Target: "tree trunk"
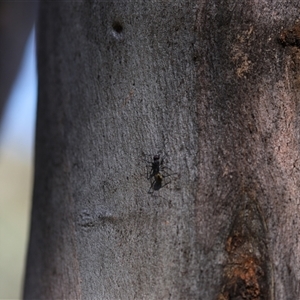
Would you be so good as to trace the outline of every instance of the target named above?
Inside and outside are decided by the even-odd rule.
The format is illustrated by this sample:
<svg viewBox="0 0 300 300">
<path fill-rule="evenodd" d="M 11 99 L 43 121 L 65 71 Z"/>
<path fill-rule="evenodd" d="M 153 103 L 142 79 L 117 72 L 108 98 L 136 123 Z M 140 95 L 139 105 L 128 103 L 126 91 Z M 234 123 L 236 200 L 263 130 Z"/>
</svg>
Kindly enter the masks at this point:
<svg viewBox="0 0 300 300">
<path fill-rule="evenodd" d="M 24 295 L 26 299 L 236 299 L 300 299 L 299 204 L 299 105 L 300 25 L 297 21 L 300 5 L 297 0 L 287 2 L 278 1 L 208 1 L 138 2 L 134 1 L 41 3 L 38 39 L 39 97 L 36 145 L 36 167 L 30 243 Z M 152 166 L 154 154 L 159 154 L 159 171 Z"/>
</svg>

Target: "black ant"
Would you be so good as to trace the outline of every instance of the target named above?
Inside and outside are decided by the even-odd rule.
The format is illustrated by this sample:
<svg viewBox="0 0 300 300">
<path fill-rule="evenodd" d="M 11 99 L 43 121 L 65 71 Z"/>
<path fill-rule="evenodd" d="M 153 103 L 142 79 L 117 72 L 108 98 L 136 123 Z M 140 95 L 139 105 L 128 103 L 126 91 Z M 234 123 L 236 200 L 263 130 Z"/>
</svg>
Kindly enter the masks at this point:
<svg viewBox="0 0 300 300">
<path fill-rule="evenodd" d="M 148 160 L 149 165 L 147 165 L 147 179 L 152 181 L 148 193 L 152 193 L 156 190 L 158 190 L 163 187 L 170 183 L 172 181 L 169 181 L 163 184 L 164 177 L 165 178 L 170 176 L 173 174 L 169 174 L 164 170 L 166 169 L 170 169 L 165 166 L 164 165 L 164 159 L 159 156 L 161 155 L 158 154 L 153 156 L 153 161 L 149 162 Z M 149 172 L 149 168 L 151 168 L 150 173 Z"/>
</svg>

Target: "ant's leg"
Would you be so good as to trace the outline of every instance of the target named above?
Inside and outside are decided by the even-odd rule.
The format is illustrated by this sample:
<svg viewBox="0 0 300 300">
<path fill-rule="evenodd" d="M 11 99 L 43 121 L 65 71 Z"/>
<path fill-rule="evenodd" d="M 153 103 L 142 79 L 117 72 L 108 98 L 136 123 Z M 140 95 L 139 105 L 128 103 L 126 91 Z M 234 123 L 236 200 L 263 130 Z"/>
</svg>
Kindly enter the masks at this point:
<svg viewBox="0 0 300 300">
<path fill-rule="evenodd" d="M 161 188 L 169 184 L 170 183 L 172 182 L 170 181 L 167 182 L 161 186 Z"/>
<path fill-rule="evenodd" d="M 172 169 L 164 165 L 162 166 L 161 167 L 162 170 L 166 169 L 170 171 L 172 171 Z"/>
<path fill-rule="evenodd" d="M 164 171 L 161 175 L 162 175 L 163 178 L 169 177 L 175 175 L 177 175 L 177 173 L 168 173 Z"/>
<path fill-rule="evenodd" d="M 153 161 L 153 155 L 148 155 L 150 154 L 146 155 L 143 155 L 147 157 L 148 158 L 143 158 L 143 161 L 151 165 L 152 165 Z"/>
<path fill-rule="evenodd" d="M 150 175 L 149 172 L 149 166 L 146 166 L 147 170 L 147 179 L 149 180 L 150 179 L 151 171 L 150 169 Z"/>
<path fill-rule="evenodd" d="M 164 166 L 169 163 L 168 156 L 164 155 L 162 156 L 161 156 L 160 160 L 160 164 L 162 167 L 166 167 Z"/>
<path fill-rule="evenodd" d="M 153 180 L 150 187 L 148 191 L 148 194 L 153 194 L 154 192 L 154 188 L 155 180 Z"/>
<path fill-rule="evenodd" d="M 149 181 L 152 177 L 153 179 L 154 173 L 152 167 L 150 168 L 152 169 L 148 169 L 151 167 L 148 167 L 147 170 L 147 178 Z"/>
</svg>

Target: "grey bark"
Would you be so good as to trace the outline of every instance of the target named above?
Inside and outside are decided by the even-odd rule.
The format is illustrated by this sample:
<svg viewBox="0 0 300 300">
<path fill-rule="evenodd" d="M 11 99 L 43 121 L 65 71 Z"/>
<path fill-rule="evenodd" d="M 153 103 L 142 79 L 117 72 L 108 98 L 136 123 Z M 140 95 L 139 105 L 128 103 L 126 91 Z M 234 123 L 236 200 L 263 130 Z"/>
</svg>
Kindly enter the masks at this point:
<svg viewBox="0 0 300 300">
<path fill-rule="evenodd" d="M 24 295 L 25 299 L 223 299 L 300 299 L 299 210 L 299 52 L 300 37 L 297 19 L 300 6 L 296 0 L 287 2 L 276 1 L 241 1 L 101 2 L 43 3 L 40 10 L 38 43 L 39 95 L 36 148 L 36 167 L 31 230 Z M 145 154 L 158 153 L 167 157 L 170 176 L 163 179 L 166 185 L 151 192 L 151 181 L 146 178 Z"/>
</svg>

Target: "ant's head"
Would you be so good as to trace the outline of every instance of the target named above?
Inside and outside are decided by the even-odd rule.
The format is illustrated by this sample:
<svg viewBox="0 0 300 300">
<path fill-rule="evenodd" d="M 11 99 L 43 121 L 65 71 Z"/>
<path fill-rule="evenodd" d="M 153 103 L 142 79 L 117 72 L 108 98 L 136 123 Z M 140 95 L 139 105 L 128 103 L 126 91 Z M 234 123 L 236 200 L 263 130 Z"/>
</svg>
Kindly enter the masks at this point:
<svg viewBox="0 0 300 300">
<path fill-rule="evenodd" d="M 154 155 L 153 159 L 154 161 L 158 161 L 160 159 L 160 155 L 156 154 L 158 155 Z"/>
</svg>

